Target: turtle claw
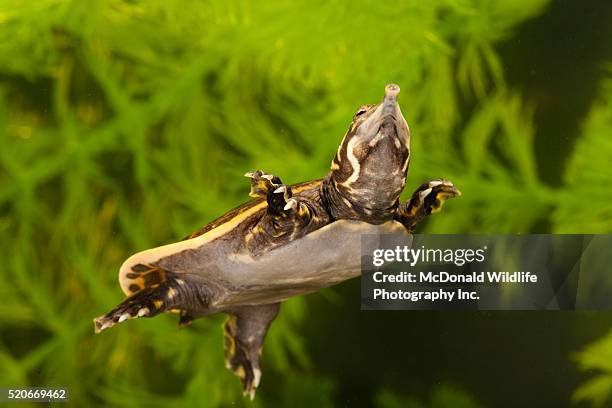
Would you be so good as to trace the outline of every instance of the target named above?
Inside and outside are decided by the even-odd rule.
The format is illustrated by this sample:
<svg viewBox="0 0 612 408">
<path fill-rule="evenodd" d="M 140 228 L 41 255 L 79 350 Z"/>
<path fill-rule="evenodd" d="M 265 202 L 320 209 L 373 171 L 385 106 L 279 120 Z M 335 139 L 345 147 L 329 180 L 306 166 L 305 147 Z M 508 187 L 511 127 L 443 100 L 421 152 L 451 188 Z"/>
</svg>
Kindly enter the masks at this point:
<svg viewBox="0 0 612 408">
<path fill-rule="evenodd" d="M 286 205 L 284 206 L 283 210 L 287 211 L 291 210 L 295 210 L 298 206 L 298 202 L 296 199 L 292 198 L 288 200 Z"/>
<path fill-rule="evenodd" d="M 123 314 L 118 317 L 113 318 L 106 315 L 98 317 L 94 319 L 94 330 L 96 334 L 97 334 L 115 325 L 131 318 L 131 316 L 127 314 Z"/>
<path fill-rule="evenodd" d="M 248 396 L 251 401 L 253 401 L 256 393 L 256 391 L 259 386 L 261 379 L 262 374 L 261 370 L 257 368 L 253 368 L 253 374 L 252 372 L 253 377 L 251 382 L 248 384 L 246 384 L 243 393 L 244 396 Z"/>
<path fill-rule="evenodd" d="M 256 368 L 254 369 L 253 370 L 253 378 L 251 383 L 245 386 L 243 393 L 244 396 L 248 396 L 251 401 L 253 401 L 255 397 L 256 391 L 259 385 L 261 378 L 261 370 L 260 370 Z"/>
<path fill-rule="evenodd" d="M 115 323 L 112 322 L 112 320 L 105 319 L 105 316 L 101 316 L 99 317 L 94 319 L 95 334 L 96 333 L 97 334 L 113 326 Z"/>
<path fill-rule="evenodd" d="M 94 318 L 94 329 L 96 334 L 101 332 L 115 325 L 123 322 L 127 320 L 136 319 L 142 317 L 150 317 L 150 309 L 147 307 L 141 307 L 138 305 L 130 302 L 131 296 L 110 312 L 105 315 Z"/>
<path fill-rule="evenodd" d="M 410 200 L 400 205 L 396 217 L 408 230 L 412 231 L 417 224 L 426 216 L 441 210 L 444 202 L 448 199 L 461 196 L 461 192 L 455 187 L 451 181 L 440 179 L 436 179 L 422 184 L 413 194 Z"/>
<path fill-rule="evenodd" d="M 278 187 L 270 194 L 269 194 L 267 199 L 268 203 L 269 212 L 276 216 L 281 215 L 285 216 L 285 212 L 289 211 L 294 210 L 298 207 L 299 203 L 297 199 L 293 197 L 293 195 L 291 187 L 284 184 Z"/>
</svg>

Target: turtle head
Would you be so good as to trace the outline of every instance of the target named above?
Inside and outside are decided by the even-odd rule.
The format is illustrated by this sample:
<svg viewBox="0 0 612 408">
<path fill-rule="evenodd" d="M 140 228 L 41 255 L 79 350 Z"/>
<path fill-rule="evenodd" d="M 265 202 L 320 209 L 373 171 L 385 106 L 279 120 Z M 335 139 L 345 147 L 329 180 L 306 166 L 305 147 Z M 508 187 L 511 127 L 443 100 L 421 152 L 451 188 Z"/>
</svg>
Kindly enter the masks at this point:
<svg viewBox="0 0 612 408">
<path fill-rule="evenodd" d="M 397 206 L 399 196 L 405 185 L 410 153 L 409 147 L 410 139 L 409 129 L 400 109 L 397 99 L 400 89 L 398 85 L 390 84 L 385 87 L 384 98 L 379 104 L 361 106 L 357 111 L 332 163 L 331 170 L 328 176 L 328 182 L 339 196 L 335 205 L 348 208 L 340 209 L 344 218 L 349 213 L 354 213 L 352 218 L 362 219 L 374 223 L 387 221 Z"/>
</svg>

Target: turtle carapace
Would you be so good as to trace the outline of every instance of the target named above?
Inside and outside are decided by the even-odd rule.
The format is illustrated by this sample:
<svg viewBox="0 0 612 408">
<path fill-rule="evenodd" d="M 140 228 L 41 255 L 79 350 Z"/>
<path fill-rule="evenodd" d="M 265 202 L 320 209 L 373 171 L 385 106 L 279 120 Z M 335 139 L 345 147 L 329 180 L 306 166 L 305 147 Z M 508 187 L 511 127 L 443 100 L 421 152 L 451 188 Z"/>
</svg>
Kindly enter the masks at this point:
<svg viewBox="0 0 612 408">
<path fill-rule="evenodd" d="M 219 312 L 227 313 L 229 317 L 224 326 L 227 365 L 242 381 L 245 393 L 252 398 L 261 378 L 260 357 L 263 341 L 269 326 L 278 313 L 280 302 L 290 297 L 315 291 L 360 275 L 360 238 L 362 234 L 400 233 L 408 235 L 425 216 L 439 209 L 444 201 L 460 194 L 450 181 L 438 179 L 422 184 L 407 202 L 400 203 L 399 196 L 404 188 L 410 159 L 410 132 L 396 99 L 400 90 L 396 84 L 386 85 L 383 101 L 378 104 L 362 106 L 357 110 L 332 162 L 330 171 L 325 178 L 294 185 L 285 185 L 278 176 L 259 171 L 246 173 L 251 185 L 250 194 L 254 199 L 218 218 L 181 241 L 137 253 L 126 260 L 119 270 L 119 283 L 127 298 L 110 312 L 94 320 L 96 333 L 129 319 L 154 316 L 171 310 L 179 314 L 181 327 L 196 318 Z"/>
</svg>

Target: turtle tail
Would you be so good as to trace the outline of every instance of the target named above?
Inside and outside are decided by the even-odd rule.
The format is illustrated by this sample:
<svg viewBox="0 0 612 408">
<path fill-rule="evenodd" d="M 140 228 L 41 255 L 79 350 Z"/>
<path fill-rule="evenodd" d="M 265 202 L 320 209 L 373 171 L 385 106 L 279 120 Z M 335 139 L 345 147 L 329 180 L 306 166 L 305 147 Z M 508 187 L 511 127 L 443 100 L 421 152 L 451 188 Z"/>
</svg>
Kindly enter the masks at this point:
<svg viewBox="0 0 612 408">
<path fill-rule="evenodd" d="M 94 319 L 95 332 L 98 333 L 126 320 L 142 317 L 153 317 L 165 311 L 178 311 L 181 315 L 179 326 L 189 323 L 196 312 L 202 312 L 208 308 L 210 295 L 205 286 L 189 280 L 184 274 L 178 274 L 165 270 L 163 282 L 143 288 L 127 298 L 108 313 Z"/>
</svg>

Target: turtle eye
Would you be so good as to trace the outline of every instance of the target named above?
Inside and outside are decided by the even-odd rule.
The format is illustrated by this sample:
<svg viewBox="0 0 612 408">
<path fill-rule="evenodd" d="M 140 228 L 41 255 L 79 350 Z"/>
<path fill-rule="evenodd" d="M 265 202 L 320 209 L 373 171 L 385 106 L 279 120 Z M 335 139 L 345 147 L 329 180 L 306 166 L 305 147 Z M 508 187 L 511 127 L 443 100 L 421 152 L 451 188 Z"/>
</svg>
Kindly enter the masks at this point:
<svg viewBox="0 0 612 408">
<path fill-rule="evenodd" d="M 362 105 L 355 114 L 354 116 L 357 117 L 367 112 L 369 107 L 368 105 Z"/>
</svg>

